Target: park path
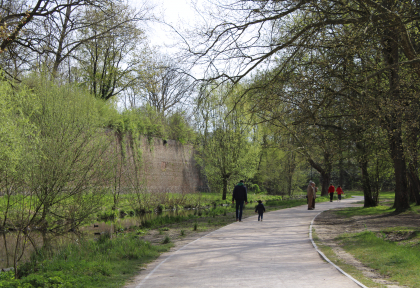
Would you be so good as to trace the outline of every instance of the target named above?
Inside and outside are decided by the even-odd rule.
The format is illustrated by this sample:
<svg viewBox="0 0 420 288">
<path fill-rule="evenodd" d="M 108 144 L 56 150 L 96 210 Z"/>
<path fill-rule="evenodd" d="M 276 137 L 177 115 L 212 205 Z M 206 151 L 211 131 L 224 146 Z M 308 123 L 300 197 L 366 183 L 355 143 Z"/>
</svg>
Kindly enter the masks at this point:
<svg viewBox="0 0 420 288">
<path fill-rule="evenodd" d="M 254 287 L 286 287 L 307 288 L 311 287 L 330 288 L 354 288 L 359 286 L 342 274 L 330 264 L 324 261 L 315 250 L 309 238 L 309 226 L 313 218 L 322 211 L 333 208 L 350 206 L 354 202 L 362 200 L 361 196 L 336 202 L 316 203 L 316 210 L 307 210 L 307 206 L 302 206 L 265 213 L 263 222 L 257 222 L 257 216 L 250 217 L 226 226 L 192 242 L 176 251 L 161 256 L 155 264 L 143 271 L 128 288 L 150 287 Z"/>
</svg>

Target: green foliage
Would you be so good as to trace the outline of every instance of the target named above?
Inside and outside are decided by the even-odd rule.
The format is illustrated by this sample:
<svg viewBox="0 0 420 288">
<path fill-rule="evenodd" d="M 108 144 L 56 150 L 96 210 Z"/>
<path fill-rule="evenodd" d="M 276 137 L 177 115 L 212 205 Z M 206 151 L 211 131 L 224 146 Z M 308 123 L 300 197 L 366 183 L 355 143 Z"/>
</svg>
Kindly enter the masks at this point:
<svg viewBox="0 0 420 288">
<path fill-rule="evenodd" d="M 165 215 L 167 216 L 159 217 L 150 220 L 146 220 L 142 221 L 141 226 L 145 228 L 152 228 L 161 226 L 174 223 L 178 223 L 187 220 L 185 219 L 189 219 L 193 218 L 193 215 L 187 216 L 171 216 Z"/>
<path fill-rule="evenodd" d="M 166 117 L 166 129 L 165 135 L 167 139 L 171 139 L 179 141 L 181 144 L 192 143 L 195 141 L 195 133 L 187 122 L 185 113 L 181 112 L 176 112 Z"/>
<path fill-rule="evenodd" d="M 125 110 L 119 115 L 115 115 L 110 121 L 108 125 L 117 131 L 122 134 L 130 133 L 134 139 L 138 139 L 143 135 L 149 138 L 153 137 L 176 140 L 184 144 L 193 142 L 195 138 L 194 132 L 185 119 L 185 113 L 176 113 L 166 116 L 159 112 L 153 107 L 147 104 L 147 105 L 137 108 Z"/>
<path fill-rule="evenodd" d="M 417 287 L 420 280 L 420 274 L 417 272 L 420 271 L 420 250 L 410 245 L 399 245 L 399 243 L 385 240 L 380 237 L 378 237 L 376 233 L 369 231 L 351 234 L 345 234 L 335 238 L 342 243 L 345 250 L 353 255 L 366 266 L 374 269 L 382 275 L 386 275 L 391 280 L 397 281 L 401 285 L 407 285 L 410 287 Z"/>
<path fill-rule="evenodd" d="M 14 279 L 15 279 L 15 275 L 13 269 L 12 271 L 2 272 L 0 272 L 0 287 L 3 287 L 1 286 L 2 281 L 10 281 Z"/>
<path fill-rule="evenodd" d="M 108 157 L 105 162 L 105 154 L 111 141 L 104 129 L 113 108 L 109 104 L 95 98 L 84 90 L 74 85 L 60 85 L 41 76 L 31 76 L 13 87 L 5 81 L 0 82 L 0 102 L 5 105 L 0 108 L 0 133 L 6 132 L 1 135 L 0 149 L 0 194 L 5 194 L 0 203 L 0 226 L 17 230 L 33 231 L 29 227 L 38 227 L 44 238 L 44 245 L 48 245 L 49 238 L 76 230 L 89 221 L 102 205 L 102 197 L 106 191 L 105 187 L 109 181 L 112 158 Z M 18 261 L 20 253 L 24 253 L 30 233 L 15 233 L 17 246 L 8 251 L 15 251 L 12 256 Z M 8 142 L 7 137 L 13 137 L 14 150 L 4 149 L 3 144 Z M 4 127 L 11 127 L 13 131 L 4 131 Z"/>
<path fill-rule="evenodd" d="M 171 240 L 169 236 L 165 236 L 165 237 L 162 242 L 162 244 L 167 244 L 171 242 Z"/>
<path fill-rule="evenodd" d="M 28 165 L 36 159 L 36 154 L 31 153 L 36 146 L 39 140 L 38 135 L 38 129 L 34 124 L 30 122 L 30 116 L 40 108 L 35 95 L 27 87 L 22 85 L 17 89 L 13 89 L 12 84 L 0 78 L 0 168 L 0 173 L 17 173 L 18 166 L 23 164 Z M 23 174 L 18 176 L 25 177 Z"/>
<path fill-rule="evenodd" d="M 31 262 L 26 263 L 19 268 L 20 279 L 16 280 L 10 272 L 6 273 L 0 273 L 1 280 L 0 287 L 81 287 L 121 287 L 128 278 L 138 272 L 138 266 L 159 256 L 160 252 L 167 251 L 171 245 L 154 246 L 149 243 L 142 240 L 132 234 L 121 234 L 112 239 L 106 238 L 100 241 L 96 241 L 90 240 L 79 243 L 75 243 L 62 247 L 55 251 L 41 251 L 33 257 Z"/>
<path fill-rule="evenodd" d="M 196 156 L 197 161 L 204 169 L 205 174 L 209 182 L 211 190 L 219 193 L 223 191 L 223 199 L 225 199 L 228 188 L 233 189 L 234 185 L 242 178 L 249 179 L 253 177 L 256 171 L 260 146 L 256 139 L 258 138 L 255 127 L 247 124 L 251 121 L 246 115 L 246 107 L 235 102 L 234 96 L 241 93 L 243 87 L 236 87 L 236 89 L 231 91 L 229 87 L 222 87 L 218 90 L 214 89 L 209 92 L 203 92 L 208 94 L 205 101 L 198 102 L 199 109 L 196 116 L 200 126 L 201 132 L 199 145 L 197 147 L 198 152 Z M 226 91 L 230 91 L 229 96 L 225 97 Z"/>
<path fill-rule="evenodd" d="M 97 218 L 100 220 L 107 221 L 111 220 L 115 220 L 117 217 L 117 211 L 113 210 L 109 210 L 105 211 L 102 211 L 98 213 L 97 214 Z"/>
</svg>

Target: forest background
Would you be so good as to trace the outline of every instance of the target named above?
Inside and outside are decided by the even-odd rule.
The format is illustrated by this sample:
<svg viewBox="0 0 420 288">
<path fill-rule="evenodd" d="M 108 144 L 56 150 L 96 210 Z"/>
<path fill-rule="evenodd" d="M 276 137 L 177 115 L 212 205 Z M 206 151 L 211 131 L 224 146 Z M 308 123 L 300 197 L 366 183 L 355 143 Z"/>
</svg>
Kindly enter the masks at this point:
<svg viewBox="0 0 420 288">
<path fill-rule="evenodd" d="M 116 184 L 124 161 L 117 154 L 104 153 L 113 145 L 130 145 L 134 150 L 130 190 L 133 195 L 147 195 L 142 175 L 141 149 L 137 142 L 141 137 L 171 139 L 196 147 L 196 157 L 210 188 L 224 200 L 237 182 L 244 178 L 251 192 L 290 195 L 304 191 L 309 180 L 314 180 L 325 197 L 329 183 L 349 189 L 363 189 L 366 207 L 377 206 L 380 191 L 395 190 L 395 207 L 399 212 L 409 209 L 411 203 L 420 204 L 420 183 L 418 170 L 419 104 L 419 5 L 418 1 L 292 1 L 214 1 L 194 6 L 203 19 L 194 26 L 173 32 L 183 36 L 177 46 L 180 52 L 175 55 L 164 55 L 145 37 L 149 24 L 164 22 L 154 12 L 154 8 L 145 2 L 135 8 L 121 1 L 69 0 L 44 1 L 15 0 L 0 2 L 0 63 L 2 70 L 0 89 L 0 185 L 1 204 L 0 228 L 16 230 L 24 241 L 29 241 L 28 227 L 39 227 L 47 244 L 49 235 L 77 229 L 102 206 L 103 195 L 112 195 L 113 210 L 118 209 L 118 199 L 122 187 Z M 123 142 L 128 134 L 131 143 Z"/>
</svg>

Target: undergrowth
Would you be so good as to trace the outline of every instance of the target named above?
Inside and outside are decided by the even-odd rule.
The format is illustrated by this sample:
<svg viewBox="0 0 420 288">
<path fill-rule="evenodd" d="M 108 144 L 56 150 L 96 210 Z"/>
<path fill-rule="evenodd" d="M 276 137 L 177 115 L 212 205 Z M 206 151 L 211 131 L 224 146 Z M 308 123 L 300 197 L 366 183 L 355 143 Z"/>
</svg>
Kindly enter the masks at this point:
<svg viewBox="0 0 420 288">
<path fill-rule="evenodd" d="M 140 265 L 150 261 L 158 257 L 160 253 L 168 250 L 171 246 L 170 241 L 165 243 L 165 245 L 152 245 L 148 242 L 142 241 L 133 233 L 127 233 L 125 234 L 120 234 L 111 239 L 105 236 L 96 241 L 92 240 L 84 241 L 80 243 L 76 242 L 60 248 L 53 252 L 44 250 L 38 253 L 33 255 L 31 261 L 21 265 L 18 271 L 20 279 L 14 279 L 13 272 L 0 273 L 0 288 L 26 287 L 24 288 L 40 287 L 121 287 L 128 278 L 137 273 Z"/>
</svg>

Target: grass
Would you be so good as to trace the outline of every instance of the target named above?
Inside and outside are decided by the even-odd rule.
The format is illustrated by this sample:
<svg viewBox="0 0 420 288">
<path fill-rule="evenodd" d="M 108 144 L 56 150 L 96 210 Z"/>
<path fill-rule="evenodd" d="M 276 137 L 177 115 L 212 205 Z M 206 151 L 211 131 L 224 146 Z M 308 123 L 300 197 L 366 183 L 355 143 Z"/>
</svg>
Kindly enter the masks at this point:
<svg viewBox="0 0 420 288">
<path fill-rule="evenodd" d="M 313 239 L 316 244 L 321 252 L 331 261 L 336 265 L 338 266 L 344 271 L 360 282 L 369 287 L 381 287 L 381 285 L 364 276 L 363 273 L 353 266 L 348 264 L 340 259 L 335 253 L 332 248 L 326 245 L 323 245 L 319 239 L 314 228 L 313 227 L 312 236 L 313 234 Z"/>
<path fill-rule="evenodd" d="M 160 253 L 166 251 L 173 245 L 171 239 L 181 238 L 193 233 L 197 233 L 219 228 L 236 221 L 234 205 L 229 200 L 224 200 L 228 206 L 210 205 L 211 208 L 198 209 L 197 215 L 179 216 L 161 216 L 154 219 L 143 221 L 140 226 L 134 226 L 129 229 L 119 229 L 117 234 L 113 234 L 113 239 L 105 239 L 101 237 L 99 241 L 87 240 L 79 244 L 74 243 L 59 249 L 53 254 L 38 255 L 29 262 L 20 267 L 22 279 L 17 280 L 13 279 L 0 281 L 0 288 L 9 287 L 47 287 L 121 287 L 128 279 L 137 274 L 142 264 L 147 263 L 158 257 Z M 244 207 L 243 218 L 254 215 L 256 201 L 261 199 L 266 206 L 267 211 L 270 211 L 302 205 L 306 205 L 306 198 L 298 200 L 286 200 L 280 196 L 250 194 L 248 200 L 253 202 Z M 148 237 L 152 238 L 152 230 L 156 230 L 153 243 L 143 240 Z M 318 197 L 317 202 L 328 201 L 327 197 Z M 209 195 L 207 199 L 212 199 L 217 194 Z M 2 274 L 3 278 L 10 274 Z"/>
<path fill-rule="evenodd" d="M 403 227 L 384 227 L 376 232 L 366 231 L 359 233 L 349 233 L 343 234 L 335 239 L 341 246 L 346 251 L 351 254 L 362 263 L 366 266 L 374 269 L 385 278 L 391 281 L 395 281 L 402 285 L 409 287 L 417 287 L 420 280 L 420 230 L 417 228 Z M 389 214 L 393 215 L 396 211 L 392 207 L 395 196 L 394 192 L 382 192 L 379 198 L 381 206 L 366 208 L 359 207 L 343 208 L 333 212 L 339 216 L 343 216 L 347 218 Z M 331 260 L 357 279 L 370 287 L 382 287 L 381 285 L 367 279 L 363 280 L 363 276 L 357 276 L 360 272 L 354 271 L 344 263 L 340 262 L 331 248 L 320 244 L 321 249 Z M 416 214 L 420 212 L 420 207 L 413 205 L 410 210 L 403 214 Z M 355 195 L 360 194 L 357 192 L 352 192 L 347 194 Z"/>
<path fill-rule="evenodd" d="M 347 195 L 347 197 L 356 196 L 364 196 L 363 191 L 356 190 L 354 191 L 344 191 L 344 195 Z M 333 194 L 336 195 L 336 193 Z"/>
<path fill-rule="evenodd" d="M 382 275 L 388 276 L 390 280 L 399 282 L 402 285 L 406 285 L 410 287 L 417 287 L 420 282 L 420 251 L 418 242 L 413 248 L 411 245 L 402 245 L 396 242 L 386 240 L 381 236 L 378 237 L 378 234 L 370 231 L 365 231 L 360 233 L 344 234 L 335 239 L 345 246 L 342 247 L 354 256 L 365 265 L 376 270 Z M 394 228 L 390 229 L 382 231 L 395 231 L 402 228 Z M 420 237 L 417 230 L 414 237 Z"/>
<path fill-rule="evenodd" d="M 104 204 L 102 210 L 97 213 L 96 218 L 99 220 L 113 220 L 121 216 L 129 217 L 142 212 L 151 212 L 155 210 L 161 211 L 166 210 L 189 208 L 200 208 L 197 213 L 201 216 L 203 208 L 216 207 L 222 208 L 221 205 L 231 204 L 231 196 L 229 192 L 226 200 L 221 200 L 221 193 L 209 193 L 194 193 L 185 195 L 176 193 L 167 193 L 164 197 L 149 199 L 150 195 L 147 194 L 143 195 L 145 201 L 140 201 L 144 207 L 136 207 L 136 201 L 133 201 L 133 196 L 128 194 L 122 194 L 119 199 L 118 206 L 118 211 L 112 210 L 113 202 L 113 196 L 110 194 L 106 194 L 103 199 Z M 248 192 L 248 202 L 255 202 L 261 199 L 264 203 L 268 201 L 280 201 L 288 200 L 289 196 L 258 194 Z"/>
<path fill-rule="evenodd" d="M 133 233 L 120 234 L 111 240 L 103 236 L 97 241 L 90 240 L 79 243 L 75 243 L 62 247 L 54 252 L 44 252 L 33 257 L 31 262 L 26 263 L 20 267 L 19 274 L 22 276 L 20 280 L 12 279 L 0 281 L 0 287 L 23 287 L 27 288 L 34 287 L 122 287 L 127 279 L 137 274 L 140 266 L 158 257 L 161 252 L 167 251 L 173 245 L 168 242 L 163 245 L 152 245 L 148 242 L 142 241 Z"/>
<path fill-rule="evenodd" d="M 355 207 L 343 208 L 339 210 L 334 210 L 334 213 L 340 216 L 343 216 L 349 218 L 355 216 L 380 215 L 390 213 L 392 213 L 396 210 L 387 206 L 383 206 L 379 205 L 379 206 L 367 208 L 359 207 Z"/>
</svg>

